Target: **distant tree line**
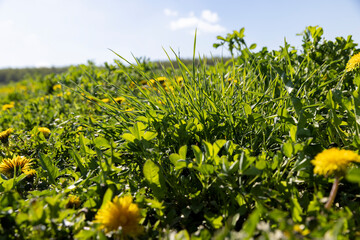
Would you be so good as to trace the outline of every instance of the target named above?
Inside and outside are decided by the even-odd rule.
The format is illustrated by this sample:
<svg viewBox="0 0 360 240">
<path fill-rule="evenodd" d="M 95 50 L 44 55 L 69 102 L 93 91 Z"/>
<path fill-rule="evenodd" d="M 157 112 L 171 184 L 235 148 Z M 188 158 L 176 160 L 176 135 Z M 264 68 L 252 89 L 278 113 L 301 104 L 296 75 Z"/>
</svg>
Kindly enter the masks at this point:
<svg viewBox="0 0 360 240">
<path fill-rule="evenodd" d="M 48 74 L 54 73 L 55 74 L 62 73 L 68 70 L 69 67 L 51 67 L 49 68 L 44 67 L 40 68 L 12 68 L 0 69 L 0 84 L 6 84 L 11 82 L 15 82 L 23 80 L 26 76 L 44 76 Z"/>
<path fill-rule="evenodd" d="M 29 76 L 33 77 L 37 76 L 42 77 L 49 74 L 57 74 L 65 72 L 69 69 L 69 65 L 68 67 L 53 67 L 31 68 L 10 68 L 0 69 L 0 84 L 7 84 L 11 82 L 17 82 L 22 80 L 26 77 Z M 160 66 L 167 68 L 173 65 L 176 69 L 179 67 L 176 60 L 168 61 L 151 61 L 145 58 L 140 58 L 138 63 L 142 64 L 152 62 L 152 67 L 161 68 Z M 221 61 L 226 62 L 230 58 L 223 58 L 215 57 L 206 60 L 207 65 L 213 65 L 217 62 Z M 191 65 L 193 61 L 192 59 L 180 59 L 186 65 Z M 200 63 L 199 59 L 195 59 L 195 65 L 198 65 Z M 87 64 L 93 64 L 90 60 Z M 97 67 L 103 67 L 102 65 Z"/>
</svg>

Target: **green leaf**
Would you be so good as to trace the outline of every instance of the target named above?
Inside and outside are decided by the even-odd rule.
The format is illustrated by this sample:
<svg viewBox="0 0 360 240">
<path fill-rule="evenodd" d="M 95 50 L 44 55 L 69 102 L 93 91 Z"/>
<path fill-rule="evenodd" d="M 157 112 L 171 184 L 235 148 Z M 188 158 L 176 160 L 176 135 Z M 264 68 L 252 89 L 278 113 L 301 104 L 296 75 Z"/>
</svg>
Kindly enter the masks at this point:
<svg viewBox="0 0 360 240">
<path fill-rule="evenodd" d="M 113 189 L 110 186 L 106 191 L 104 195 L 103 200 L 101 207 L 103 207 L 107 202 L 111 201 L 114 193 Z"/>
<path fill-rule="evenodd" d="M 226 142 L 226 140 L 220 139 L 221 140 L 217 140 L 213 145 L 213 156 L 216 156 L 220 150 L 224 145 Z"/>
<path fill-rule="evenodd" d="M 170 155 L 169 158 L 171 162 L 172 162 L 175 166 L 178 160 L 182 159 L 180 155 L 176 153 L 174 153 Z M 185 160 L 184 158 L 183 160 Z"/>
<path fill-rule="evenodd" d="M 217 229 L 223 226 L 222 219 L 223 221 L 223 217 L 221 216 L 216 216 L 216 215 L 212 213 L 208 213 L 204 216 L 205 218 L 210 224 L 213 228 Z"/>
<path fill-rule="evenodd" d="M 152 189 L 154 194 L 157 198 L 161 198 L 163 197 L 166 190 L 164 181 L 163 176 L 159 173 L 161 173 L 160 167 L 152 161 L 151 160 L 147 160 L 144 165 L 143 167 L 143 171 L 145 178 L 149 183 L 150 188 Z"/>
<path fill-rule="evenodd" d="M 243 106 L 245 114 L 248 115 L 252 114 L 252 109 L 250 105 L 246 103 L 243 103 Z"/>
<path fill-rule="evenodd" d="M 295 142 L 296 142 L 296 138 L 297 126 L 293 125 L 291 125 L 290 130 L 290 136 L 292 141 Z"/>
<path fill-rule="evenodd" d="M 70 150 L 70 154 L 75 161 L 77 165 L 77 166 L 79 169 L 82 176 L 86 176 L 87 172 L 87 170 L 82 163 L 81 158 L 81 156 L 74 150 Z"/>
<path fill-rule="evenodd" d="M 243 239 L 250 239 L 253 235 L 256 229 L 256 227 L 258 223 L 260 220 L 261 213 L 261 209 L 260 208 L 256 208 L 250 215 L 246 221 L 243 225 L 242 231 L 246 233 L 246 238 Z"/>
<path fill-rule="evenodd" d="M 129 133 L 125 133 L 120 136 L 125 140 L 130 142 L 134 142 L 134 141 L 136 138 L 133 134 Z"/>
<path fill-rule="evenodd" d="M 302 220 L 301 213 L 302 215 L 302 209 L 299 203 L 297 198 L 294 197 L 289 199 L 292 201 L 290 202 L 293 221 L 296 222 L 301 222 Z"/>
<path fill-rule="evenodd" d="M 143 138 L 144 136 L 144 139 L 149 141 L 153 139 L 157 136 L 157 133 L 155 132 L 148 131 L 144 134 Z"/>
<path fill-rule="evenodd" d="M 188 232 L 186 230 L 182 230 L 175 235 L 175 240 L 190 240 L 190 236 Z"/>
<path fill-rule="evenodd" d="M 95 146 L 96 146 L 100 149 L 107 148 L 111 148 L 111 146 L 108 140 L 102 137 L 98 137 L 94 139 Z"/>
<path fill-rule="evenodd" d="M 187 151 L 187 146 L 186 145 L 182 146 L 179 150 L 179 154 L 181 158 L 185 160 L 186 159 Z"/>
<path fill-rule="evenodd" d="M 143 170 L 144 175 L 146 180 L 151 184 L 155 184 L 156 186 L 160 187 L 160 183 L 159 176 L 160 169 L 155 163 L 150 160 L 147 160 L 144 165 Z"/>
<path fill-rule="evenodd" d="M 47 174 L 49 178 L 50 182 L 56 185 L 57 184 L 55 180 L 59 175 L 59 171 L 57 167 L 55 165 L 50 159 L 49 157 L 44 155 L 45 154 L 39 153 L 39 162 L 41 166 L 45 171 Z"/>
<path fill-rule="evenodd" d="M 360 168 L 354 168 L 350 169 L 347 173 L 345 177 L 346 177 L 346 181 L 347 180 L 350 182 L 356 183 L 360 184 Z"/>
<path fill-rule="evenodd" d="M 133 127 L 131 127 L 129 128 L 130 132 L 134 135 L 136 139 L 141 140 L 141 138 L 144 134 L 146 127 L 142 122 L 136 122 Z"/>
<path fill-rule="evenodd" d="M 293 146 L 292 142 L 287 142 L 283 144 L 283 153 L 284 153 L 286 157 L 291 158 L 293 153 Z"/>
<path fill-rule="evenodd" d="M 213 151 L 213 147 L 211 143 L 204 141 L 203 140 L 203 144 L 206 150 L 206 153 L 205 154 L 206 158 L 211 157 L 213 157 L 214 156 Z"/>
<path fill-rule="evenodd" d="M 198 146 L 194 145 L 190 146 L 192 147 L 193 152 L 195 156 L 196 161 L 199 166 L 201 166 L 203 160 L 203 156 L 202 152 Z"/>
</svg>

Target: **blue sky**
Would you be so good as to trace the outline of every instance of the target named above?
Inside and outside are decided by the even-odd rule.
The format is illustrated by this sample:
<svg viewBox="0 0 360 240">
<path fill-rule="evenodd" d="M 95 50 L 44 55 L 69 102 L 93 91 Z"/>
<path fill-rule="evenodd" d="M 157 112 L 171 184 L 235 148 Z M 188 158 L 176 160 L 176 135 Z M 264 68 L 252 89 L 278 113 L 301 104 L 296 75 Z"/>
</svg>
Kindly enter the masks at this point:
<svg viewBox="0 0 360 240">
<path fill-rule="evenodd" d="M 127 59 L 132 60 L 132 54 L 136 57 L 146 57 L 154 61 L 166 59 L 163 48 L 171 54 L 170 46 L 184 58 L 192 58 L 194 35 L 195 29 L 198 28 L 197 45 L 197 53 L 205 56 L 227 54 L 226 49 L 215 49 L 211 46 L 216 40 L 216 35 L 225 35 L 230 32 L 245 27 L 245 39 L 249 44 L 258 43 L 258 49 L 266 45 L 269 49 L 276 49 L 283 44 L 284 38 L 292 45 L 299 48 L 301 44 L 301 36 L 295 36 L 304 30 L 306 26 L 313 26 L 318 25 L 324 28 L 324 35 L 326 39 L 331 40 L 338 36 L 346 37 L 351 34 L 356 43 L 360 43 L 360 0 L 304 0 L 300 1 L 292 0 L 257 0 L 247 1 L 235 0 L 223 1 L 201 0 L 178 0 L 158 1 L 134 0 L 130 1 L 114 0 L 0 0 L 0 68 L 13 67 L 65 66 L 72 64 L 81 64 L 91 60 L 98 64 L 102 64 L 106 61 L 111 63 L 118 57 L 108 49 L 113 50 Z"/>
</svg>

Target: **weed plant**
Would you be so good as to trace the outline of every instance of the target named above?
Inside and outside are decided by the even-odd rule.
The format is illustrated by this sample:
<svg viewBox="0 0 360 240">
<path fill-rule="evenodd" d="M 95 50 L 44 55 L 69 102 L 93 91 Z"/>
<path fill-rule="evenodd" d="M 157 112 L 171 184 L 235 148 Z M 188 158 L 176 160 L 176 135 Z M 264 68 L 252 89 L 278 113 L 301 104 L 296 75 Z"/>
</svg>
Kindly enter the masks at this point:
<svg viewBox="0 0 360 240">
<path fill-rule="evenodd" d="M 23 156 L 31 160 L 32 174 L 15 166 L 11 174 L 2 173 L 0 180 L 0 235 L 7 239 L 276 239 L 360 239 L 359 169 L 357 162 L 350 165 L 340 177 L 338 193 L 331 207 L 325 207 L 334 178 L 315 174 L 311 161 L 324 150 L 336 147 L 357 153 L 360 146 L 359 121 L 360 117 L 359 70 L 347 71 L 346 65 L 351 57 L 359 52 L 350 35 L 347 39 L 338 36 L 333 42 L 323 38 L 323 28 L 317 27 L 306 27 L 302 34 L 303 42 L 301 49 L 296 49 L 285 41 L 281 49 L 269 51 L 266 47 L 256 51 L 256 44 L 245 44 L 244 29 L 219 37 L 214 46 L 227 48 L 233 57 L 225 61 L 213 58 L 211 66 L 205 57 L 194 58 L 192 64 L 185 64 L 173 51 L 168 53 L 170 66 L 165 67 L 139 58 L 132 63 L 118 55 L 119 60 L 100 68 L 91 63 L 70 68 L 64 73 L 29 79 L 3 87 L 1 103 L 12 105 L 4 107 L 0 119 L 2 130 L 13 129 L 0 149 L 1 160 Z M 177 61 L 170 61 L 173 55 Z"/>
</svg>

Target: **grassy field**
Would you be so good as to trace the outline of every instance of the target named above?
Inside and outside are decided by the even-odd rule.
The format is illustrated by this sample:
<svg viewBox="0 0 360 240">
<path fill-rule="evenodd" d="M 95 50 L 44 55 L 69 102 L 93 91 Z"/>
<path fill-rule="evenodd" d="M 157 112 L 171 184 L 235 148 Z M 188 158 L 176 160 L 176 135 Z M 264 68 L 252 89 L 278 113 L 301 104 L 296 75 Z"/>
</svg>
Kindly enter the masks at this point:
<svg viewBox="0 0 360 240">
<path fill-rule="evenodd" d="M 120 56 L 111 64 L 100 67 L 90 64 L 71 67 L 65 72 L 36 78 L 29 76 L 20 81 L 0 87 L 2 110 L 0 117 L 0 156 L 0 239 L 299 239 L 360 239 L 360 157 L 358 153 L 360 145 L 360 55 L 351 37 L 326 40 L 322 37 L 323 31 L 321 27 L 308 27 L 304 30 L 302 49 L 296 49 L 286 42 L 279 50 L 270 51 L 264 48 L 255 52 L 256 44 L 246 44 L 243 29 L 219 37 L 214 47 L 224 46 L 233 57 L 229 59 L 199 59 L 185 63 L 180 59 L 164 64 L 155 64 L 145 60 L 132 64 Z M 176 53 L 168 53 L 170 57 L 176 57 Z"/>
</svg>

